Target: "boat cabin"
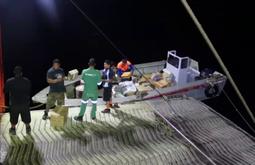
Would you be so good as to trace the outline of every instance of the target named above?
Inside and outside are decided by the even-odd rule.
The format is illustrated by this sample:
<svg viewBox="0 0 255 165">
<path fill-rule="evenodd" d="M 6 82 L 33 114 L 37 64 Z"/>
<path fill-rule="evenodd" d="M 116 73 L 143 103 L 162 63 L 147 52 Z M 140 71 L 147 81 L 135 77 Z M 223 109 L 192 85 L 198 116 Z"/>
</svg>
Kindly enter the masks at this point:
<svg viewBox="0 0 255 165">
<path fill-rule="evenodd" d="M 194 79 L 200 75 L 198 62 L 188 57 L 182 57 L 178 56 L 175 50 L 171 51 L 168 51 L 165 69 L 163 71 L 169 74 L 173 74 L 175 83 L 179 85 L 183 85 L 196 80 Z"/>
</svg>

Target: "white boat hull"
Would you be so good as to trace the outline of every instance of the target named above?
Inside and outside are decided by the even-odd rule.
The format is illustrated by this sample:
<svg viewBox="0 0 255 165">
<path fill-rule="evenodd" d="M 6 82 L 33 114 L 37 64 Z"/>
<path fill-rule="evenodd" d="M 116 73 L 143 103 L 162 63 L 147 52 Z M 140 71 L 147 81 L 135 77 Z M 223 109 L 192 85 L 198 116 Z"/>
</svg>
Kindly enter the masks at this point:
<svg viewBox="0 0 255 165">
<path fill-rule="evenodd" d="M 147 92 L 147 95 L 142 98 L 138 97 L 136 95 L 124 97 L 118 97 L 120 98 L 113 97 L 113 103 L 122 103 L 140 100 L 145 100 L 152 99 L 164 96 L 183 95 L 194 98 L 198 100 L 204 100 L 209 99 L 215 97 L 219 95 L 223 89 L 227 80 L 225 76 L 219 73 L 216 73 L 213 77 L 200 80 L 193 81 L 183 85 L 177 85 L 169 87 L 158 89 L 157 89 Z M 140 72 L 135 71 L 134 74 L 138 75 L 142 73 L 143 74 L 153 73 L 164 69 L 164 67 L 165 61 L 156 61 L 158 62 L 147 63 L 135 65 L 135 66 L 139 71 Z M 47 99 L 47 95 L 49 90 L 49 86 L 41 91 L 32 98 L 33 101 L 39 103 L 46 103 Z M 65 81 L 65 85 L 67 89 L 67 91 L 73 91 L 75 90 L 75 86 L 80 82 L 80 77 L 73 81 Z M 65 100 L 66 106 L 70 106 L 74 107 L 76 106 L 80 106 L 80 99 L 78 98 L 68 98 Z M 205 91 L 210 85 L 211 84 L 212 84 L 218 88 L 217 93 L 210 97 L 206 96 L 206 92 Z M 98 99 L 98 104 L 105 104 L 101 98 Z"/>
</svg>

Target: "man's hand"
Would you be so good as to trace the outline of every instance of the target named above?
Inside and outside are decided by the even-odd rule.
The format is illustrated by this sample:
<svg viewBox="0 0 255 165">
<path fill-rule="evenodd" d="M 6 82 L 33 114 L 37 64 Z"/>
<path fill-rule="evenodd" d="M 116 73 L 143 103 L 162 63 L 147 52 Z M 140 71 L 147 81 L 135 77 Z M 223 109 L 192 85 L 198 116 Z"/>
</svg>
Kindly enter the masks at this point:
<svg viewBox="0 0 255 165">
<path fill-rule="evenodd" d="M 64 79 L 62 78 L 58 78 L 57 80 L 56 78 L 56 83 L 58 83 L 64 81 Z"/>
<path fill-rule="evenodd" d="M 103 79 L 105 80 L 102 81 L 107 82 L 112 82 L 113 80 L 112 79 L 110 80 Z"/>
</svg>

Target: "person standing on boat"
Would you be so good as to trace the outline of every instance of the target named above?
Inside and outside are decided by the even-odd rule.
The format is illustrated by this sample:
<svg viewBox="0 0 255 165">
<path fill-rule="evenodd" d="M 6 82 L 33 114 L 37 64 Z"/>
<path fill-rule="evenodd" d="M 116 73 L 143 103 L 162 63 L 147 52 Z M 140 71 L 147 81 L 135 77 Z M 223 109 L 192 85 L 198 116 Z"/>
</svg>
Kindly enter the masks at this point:
<svg viewBox="0 0 255 165">
<path fill-rule="evenodd" d="M 111 69 L 113 70 L 114 74 L 113 80 L 112 81 L 112 85 L 118 85 L 118 76 L 117 72 L 118 70 L 116 65 L 115 62 L 111 61 Z M 112 104 L 112 100 L 111 98 L 110 107 L 113 108 L 119 108 L 121 107 L 117 104 L 119 103 L 116 103 Z"/>
<path fill-rule="evenodd" d="M 121 81 L 125 81 L 133 79 L 132 78 L 132 76 L 134 71 L 134 67 L 130 61 L 129 62 L 127 58 L 123 58 L 122 61 L 119 62 L 117 66 L 117 70 L 118 68 L 117 73 L 118 75 L 121 79 Z M 129 73 L 131 74 L 126 77 L 123 76 L 124 72 L 125 73 L 127 72 L 131 72 Z"/>
<path fill-rule="evenodd" d="M 64 105 L 64 102 L 66 89 L 64 85 L 64 81 L 65 75 L 64 71 L 60 66 L 60 61 L 59 59 L 55 59 L 54 61 L 53 59 L 53 64 L 51 68 L 48 70 L 47 75 L 47 82 L 48 82 L 50 87 L 49 91 L 46 105 L 46 109 L 43 116 L 43 120 L 44 120 L 48 119 L 48 115 L 49 109 L 55 106 L 56 103 L 56 101 L 58 106 Z"/>
<path fill-rule="evenodd" d="M 95 59 L 91 58 L 88 63 L 89 67 L 88 69 L 84 69 L 82 72 L 82 80 L 84 83 L 84 89 L 82 98 L 81 102 L 81 106 L 80 111 L 78 115 L 74 117 L 74 120 L 82 122 L 83 121 L 83 117 L 85 113 L 88 102 L 90 99 L 92 104 L 91 119 L 94 120 L 96 119 L 97 101 L 99 93 L 98 90 L 98 86 L 101 85 L 101 76 L 100 71 L 95 69 L 95 64 L 96 66 Z"/>
<path fill-rule="evenodd" d="M 7 80 L 7 81 L 4 88 L 4 92 L 8 95 L 9 95 L 10 117 L 11 127 L 9 131 L 12 135 L 16 135 L 16 125 L 18 122 L 19 115 L 21 115 L 21 120 L 25 123 L 26 127 L 26 132 L 29 133 L 31 132 L 30 121 L 31 123 L 31 118 L 29 106 L 30 106 L 30 100 L 31 84 L 30 80 L 24 77 L 23 76 L 22 67 L 18 66 L 16 66 L 14 70 L 14 77 Z"/>
<path fill-rule="evenodd" d="M 112 68 L 111 67 L 111 62 L 109 60 L 105 60 L 104 64 L 104 68 L 102 76 L 103 82 L 103 99 L 106 103 L 106 109 L 101 112 L 104 113 L 110 113 L 110 109 L 112 106 L 112 82 L 114 78 L 115 74 Z"/>
</svg>

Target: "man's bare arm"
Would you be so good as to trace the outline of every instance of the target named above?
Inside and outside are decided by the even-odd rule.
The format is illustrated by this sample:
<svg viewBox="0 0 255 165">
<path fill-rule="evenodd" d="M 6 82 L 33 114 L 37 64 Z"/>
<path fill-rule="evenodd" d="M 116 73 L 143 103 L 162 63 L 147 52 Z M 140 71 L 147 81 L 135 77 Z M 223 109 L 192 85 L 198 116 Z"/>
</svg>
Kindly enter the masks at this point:
<svg viewBox="0 0 255 165">
<path fill-rule="evenodd" d="M 47 81 L 49 84 L 54 84 L 60 82 L 64 81 L 63 80 L 62 78 L 60 79 L 52 79 L 48 78 Z"/>
</svg>

